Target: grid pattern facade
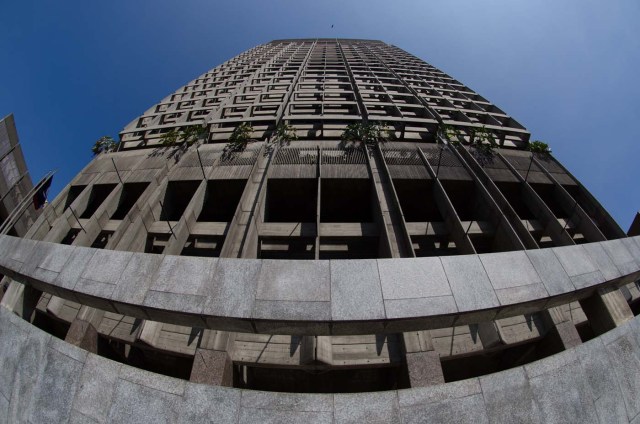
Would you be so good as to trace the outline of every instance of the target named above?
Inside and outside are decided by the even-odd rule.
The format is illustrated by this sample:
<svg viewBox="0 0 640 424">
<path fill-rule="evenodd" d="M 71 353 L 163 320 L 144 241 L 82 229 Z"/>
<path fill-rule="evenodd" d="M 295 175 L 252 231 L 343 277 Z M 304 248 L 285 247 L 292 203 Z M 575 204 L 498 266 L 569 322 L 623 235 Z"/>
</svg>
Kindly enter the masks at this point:
<svg viewBox="0 0 640 424">
<path fill-rule="evenodd" d="M 344 285 L 382 276 L 377 264 L 386 261 L 390 301 L 384 312 L 398 318 L 420 310 L 423 299 L 408 298 L 406 292 L 432 290 L 419 272 L 402 282 L 395 275 L 407 271 L 408 258 L 429 257 L 412 264 L 444 263 L 444 256 L 520 251 L 587 244 L 626 237 L 624 233 L 592 195 L 555 158 L 523 150 L 529 134 L 512 119 L 474 92 L 424 62 L 395 47 L 375 40 L 278 40 L 250 50 L 213 69 L 154 106 L 124 129 L 120 151 L 97 155 L 44 211 L 26 238 L 88 248 L 70 261 L 87 262 L 96 248 L 114 253 L 133 252 L 130 262 L 114 262 L 108 269 L 123 268 L 144 275 L 130 284 L 148 285 L 170 306 L 180 304 L 193 317 L 201 299 L 194 280 L 206 278 L 207 261 L 182 256 L 245 259 L 227 292 L 242 293 L 227 302 L 241 309 L 254 294 L 253 317 L 287 316 L 287 306 L 303 304 L 311 314 L 331 297 L 304 272 L 290 278 L 292 266 L 339 268 L 351 259 L 361 259 L 362 269 Z M 525 363 L 559 351 L 602 330 L 593 305 L 609 302 L 621 310 L 640 303 L 640 291 L 632 283 L 605 300 L 574 302 L 551 308 L 544 297 L 534 309 L 504 309 L 505 315 L 489 315 L 481 305 L 476 323 L 451 321 L 426 328 L 409 320 L 397 327 L 372 326 L 370 333 L 314 333 L 314 323 L 331 319 L 331 313 L 303 321 L 309 331 L 297 337 L 292 329 L 269 335 L 255 327 L 219 328 L 202 318 L 202 329 L 191 322 L 167 322 L 165 312 L 133 294 L 130 305 L 122 309 L 105 300 L 103 309 L 83 304 L 81 298 L 57 297 L 64 293 L 35 292 L 35 324 L 68 337 L 77 321 L 91 321 L 105 355 L 182 378 L 199 378 L 200 352 L 218 352 L 234 366 L 234 386 L 273 390 L 314 391 L 387 389 L 422 385 L 420 368 L 427 360 L 435 367 L 438 382 L 456 380 Z M 395 129 L 396 139 L 371 148 L 345 149 L 338 140 L 347 124 L 364 120 L 379 121 Z M 453 125 L 461 131 L 484 126 L 498 135 L 501 145 L 489 156 L 472 145 L 446 146 L 433 139 L 440 124 Z M 159 138 L 167 131 L 204 123 L 209 130 L 206 141 L 195 145 L 159 146 Z M 256 141 L 240 152 L 226 154 L 224 147 L 233 129 L 245 121 L 252 124 Z M 265 141 L 280 121 L 295 127 L 300 140 L 270 149 Z M 279 289 L 278 282 L 298 279 L 290 287 L 311 286 L 314 299 L 297 301 L 303 290 Z M 521 281 L 504 268 L 510 295 L 519 296 Z M 176 264 L 199 276 L 179 282 L 180 288 L 165 283 L 185 275 Z M 134 267 L 138 257 L 162 269 L 156 273 Z M 87 280 L 87 291 L 100 298 L 103 289 Z M 264 271 L 263 290 L 254 288 L 263 267 L 278 271 Z M 347 303 L 361 300 L 346 290 Z M 227 304 L 224 291 L 217 300 Z M 8 293 L 19 293 L 14 284 Z M 554 256 L 549 248 L 541 254 Z"/>
<path fill-rule="evenodd" d="M 454 125 L 462 130 L 484 127 L 497 135 L 501 145 L 508 147 L 522 147 L 530 135 L 519 123 L 475 92 L 431 65 L 394 46 L 378 41 L 326 39 L 304 40 L 278 40 L 251 49 L 202 75 L 164 99 L 128 125 L 121 134 L 124 149 L 154 146 L 158 137 L 169 130 L 195 124 L 206 125 L 210 132 L 208 140 L 213 142 L 226 140 L 236 126 L 243 121 L 252 124 L 256 139 L 268 138 L 278 123 L 285 121 L 294 127 L 299 137 L 307 139 L 339 139 L 346 125 L 355 120 L 380 121 L 393 131 L 396 137 L 407 140 L 433 141 L 439 123 Z"/>
</svg>

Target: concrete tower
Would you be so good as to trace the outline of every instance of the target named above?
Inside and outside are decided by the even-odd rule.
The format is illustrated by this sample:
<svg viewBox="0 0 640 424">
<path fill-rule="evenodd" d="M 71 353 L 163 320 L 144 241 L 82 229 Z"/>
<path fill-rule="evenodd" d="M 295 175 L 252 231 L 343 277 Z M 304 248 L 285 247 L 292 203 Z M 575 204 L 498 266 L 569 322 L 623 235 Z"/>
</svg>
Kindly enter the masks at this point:
<svg viewBox="0 0 640 424">
<path fill-rule="evenodd" d="M 640 293 L 635 282 L 640 276 L 640 237 L 628 237 L 597 201 L 550 153 L 533 153 L 527 130 L 501 109 L 450 76 L 402 50 L 380 41 L 329 39 L 277 40 L 254 48 L 209 71 L 162 100 L 124 128 L 116 148 L 96 156 L 43 212 L 24 238 L 0 237 L 0 269 L 8 286 L 0 310 L 0 367 L 6 375 L 0 413 L 11 420 L 180 421 L 264 422 L 268 420 L 418 422 L 425 421 L 536 422 L 632 421 L 640 415 L 640 321 L 634 318 Z"/>
</svg>

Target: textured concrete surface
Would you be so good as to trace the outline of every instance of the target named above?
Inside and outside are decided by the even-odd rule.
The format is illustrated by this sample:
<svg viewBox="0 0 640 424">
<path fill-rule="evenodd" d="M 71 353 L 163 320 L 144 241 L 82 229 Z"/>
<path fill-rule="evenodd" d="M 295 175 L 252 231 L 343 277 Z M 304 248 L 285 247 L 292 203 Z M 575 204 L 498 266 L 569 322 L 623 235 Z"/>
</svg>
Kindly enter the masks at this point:
<svg viewBox="0 0 640 424">
<path fill-rule="evenodd" d="M 548 358 L 498 373 L 456 382 L 396 391 L 348 394 L 301 394 L 255 391 L 203 385 L 156 374 L 111 361 L 71 345 L 41 331 L 4 308 L 0 309 L 0 422 L 97 422 L 181 423 L 186 422 L 226 422 L 261 423 L 267 422 L 386 423 L 402 422 L 547 423 L 591 423 L 636 422 L 640 416 L 640 318 L 636 318 L 593 340 Z"/>
<path fill-rule="evenodd" d="M 188 257 L 121 252 L 62 245 L 0 236 L 0 272 L 20 282 L 63 298 L 108 311 L 121 313 L 138 318 L 211 329 L 278 334 L 363 334 L 420 330 L 488 321 L 533 312 L 583 298 L 605 286 L 615 287 L 640 278 L 640 237 L 556 248 L 511 252 L 426 258 L 331 261 L 228 259 Z"/>
</svg>

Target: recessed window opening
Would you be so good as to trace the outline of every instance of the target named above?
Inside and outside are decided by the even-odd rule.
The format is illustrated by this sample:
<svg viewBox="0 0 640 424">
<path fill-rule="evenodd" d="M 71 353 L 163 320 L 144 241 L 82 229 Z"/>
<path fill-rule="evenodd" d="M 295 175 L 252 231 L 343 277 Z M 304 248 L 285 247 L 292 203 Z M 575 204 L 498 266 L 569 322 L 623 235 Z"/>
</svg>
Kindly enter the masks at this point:
<svg viewBox="0 0 640 424">
<path fill-rule="evenodd" d="M 321 183 L 321 222 L 373 222 L 373 201 L 371 181 L 368 179 L 323 179 Z"/>
<path fill-rule="evenodd" d="M 315 259 L 315 237 L 262 237 L 259 242 L 259 248 L 258 257 L 264 259 Z"/>
<path fill-rule="evenodd" d="M 198 188 L 200 181 L 170 181 L 167 187 L 162 205 L 162 210 L 160 220 L 165 221 L 177 221 L 181 218 L 191 199 Z"/>
<path fill-rule="evenodd" d="M 404 217 L 407 222 L 440 222 L 444 220 L 438 208 L 433 195 L 433 181 L 421 179 L 421 180 L 398 179 L 393 182 Z"/>
<path fill-rule="evenodd" d="M 65 236 L 60 242 L 60 244 L 71 245 L 76 238 L 80 232 L 82 230 L 73 228 L 68 231 L 68 232 Z"/>
<path fill-rule="evenodd" d="M 476 221 L 481 219 L 479 215 L 481 209 L 475 186 L 473 182 L 461 180 L 447 180 L 441 182 L 447 195 L 452 203 L 457 214 L 461 221 Z"/>
<path fill-rule="evenodd" d="M 372 259 L 380 257 L 379 250 L 379 237 L 322 237 L 320 241 L 320 246 L 319 259 Z"/>
<path fill-rule="evenodd" d="M 316 222 L 317 210 L 316 212 L 317 194 L 317 180 L 313 179 L 270 179 L 267 185 L 267 189 L 265 209 L 265 222 Z"/>
<path fill-rule="evenodd" d="M 96 238 L 90 247 L 95 248 L 104 249 L 113 235 L 113 231 L 101 231 Z"/>
<path fill-rule="evenodd" d="M 118 220 L 124 219 L 125 217 L 149 185 L 148 181 L 139 183 L 125 183 L 120 196 L 118 207 L 111 217 L 111 219 Z"/>
<path fill-rule="evenodd" d="M 84 211 L 79 217 L 85 219 L 91 218 L 96 211 L 102 204 L 116 186 L 116 184 L 97 184 L 92 187 L 87 206 Z"/>
<path fill-rule="evenodd" d="M 450 239 L 450 235 L 434 235 L 428 236 L 411 236 L 411 239 L 416 257 L 443 256 L 458 254 L 458 250 L 454 241 Z"/>
<path fill-rule="evenodd" d="M 65 203 L 64 210 L 66 210 L 73 203 L 86 187 L 86 185 L 79 185 L 75 186 L 71 186 L 68 191 L 67 197 Z"/>
<path fill-rule="evenodd" d="M 169 234 L 148 234 L 145 249 L 145 253 L 149 253 L 162 254 L 168 243 L 170 239 L 171 235 Z"/>
<path fill-rule="evenodd" d="M 181 253 L 182 256 L 218 257 L 219 257 L 225 238 L 222 236 L 190 236 L 185 244 Z"/>
<path fill-rule="evenodd" d="M 549 208 L 557 218 L 567 219 L 569 216 L 556 197 L 555 192 L 556 189 L 554 185 L 550 184 L 530 183 L 531 186 L 538 195 Z"/>
<path fill-rule="evenodd" d="M 232 220 L 245 188 L 246 180 L 242 179 L 234 180 L 212 180 L 207 183 L 207 188 L 201 213 L 198 217 L 198 222 L 230 222 Z"/>
<path fill-rule="evenodd" d="M 527 206 L 523 198 L 522 187 L 521 183 L 503 182 L 495 182 L 496 185 L 517 214 L 520 219 L 532 220 L 536 219 L 536 217 Z"/>
</svg>

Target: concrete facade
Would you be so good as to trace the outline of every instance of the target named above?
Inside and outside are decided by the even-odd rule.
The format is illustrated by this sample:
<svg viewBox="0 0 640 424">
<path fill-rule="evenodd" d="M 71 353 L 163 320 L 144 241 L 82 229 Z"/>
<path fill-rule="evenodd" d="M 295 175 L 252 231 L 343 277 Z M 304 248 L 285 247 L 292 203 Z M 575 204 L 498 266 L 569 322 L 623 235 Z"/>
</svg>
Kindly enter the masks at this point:
<svg viewBox="0 0 640 424">
<path fill-rule="evenodd" d="M 276 40 L 248 51 L 206 73 L 162 100 L 124 128 L 117 151 L 97 155 L 42 213 L 23 238 L 0 236 L 0 269 L 10 287 L 2 299 L 3 340 L 20 339 L 5 350 L 8 383 L 4 398 L 10 420 L 142 421 L 169 422 L 219 417 L 221 421 L 439 421 L 509 422 L 512 416 L 535 422 L 636 420 L 635 383 L 637 343 L 640 264 L 640 238 L 627 236 L 588 191 L 552 155 L 528 152 L 529 133 L 511 117 L 453 78 L 396 47 L 376 40 Z M 353 122 L 388 127 L 389 140 L 368 146 L 341 137 Z M 233 150 L 228 144 L 240 124 L 252 126 L 246 148 Z M 632 370 L 620 380 L 610 362 L 625 355 Z M 197 140 L 179 140 L 194 124 L 205 130 Z M 57 400 L 46 396 L 56 385 L 72 388 Z M 298 139 L 277 141 L 282 128 Z M 47 412 L 38 411 L 37 403 L 51 406 Z"/>
</svg>

